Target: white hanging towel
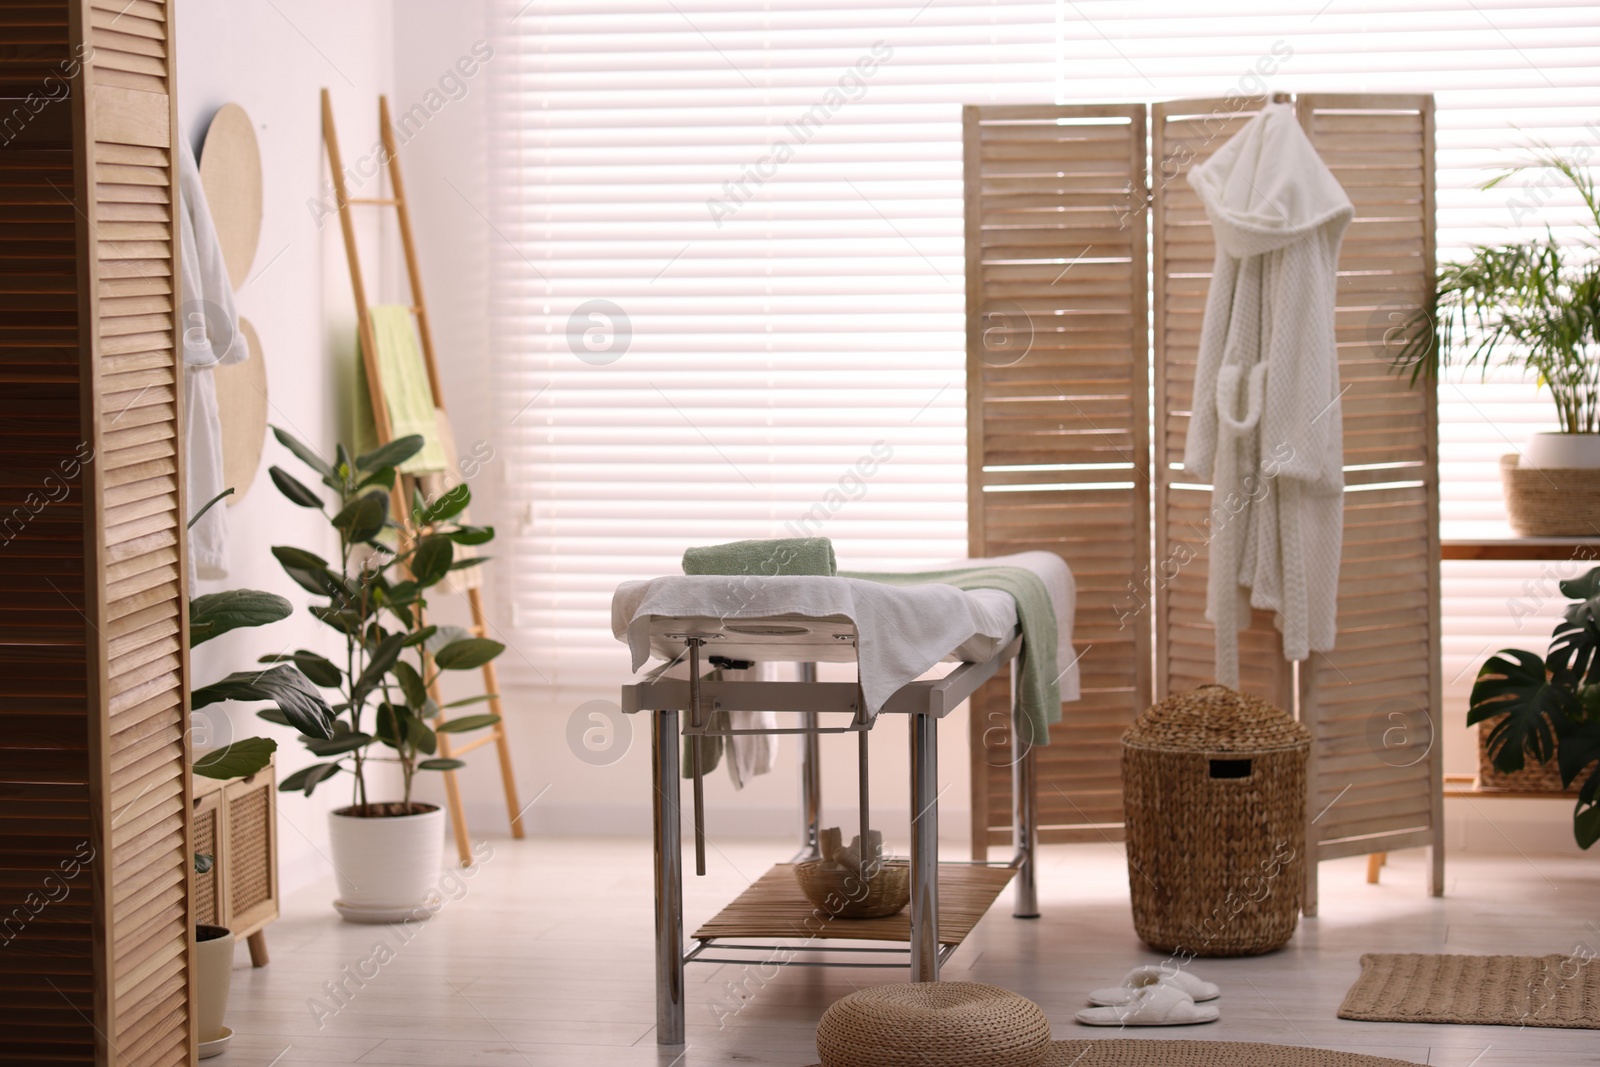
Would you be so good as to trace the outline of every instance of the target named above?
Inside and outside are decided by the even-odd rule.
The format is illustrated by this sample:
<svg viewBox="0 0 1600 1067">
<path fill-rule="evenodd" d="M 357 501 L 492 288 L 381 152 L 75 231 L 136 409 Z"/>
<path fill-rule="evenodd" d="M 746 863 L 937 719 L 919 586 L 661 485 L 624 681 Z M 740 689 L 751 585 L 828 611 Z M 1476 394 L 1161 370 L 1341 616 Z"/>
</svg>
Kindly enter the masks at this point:
<svg viewBox="0 0 1600 1067">
<path fill-rule="evenodd" d="M 212 367 L 240 362 L 249 357 L 248 343 L 239 328 L 232 288 L 203 189 L 197 164 L 187 140 L 180 139 L 179 187 L 180 203 L 181 335 L 185 368 L 185 447 L 187 503 L 191 516 L 225 488 L 219 418 Z M 227 521 L 225 504 L 220 503 L 209 510 L 189 531 L 189 578 L 227 578 Z"/>
<path fill-rule="evenodd" d="M 1193 408 L 1184 459 L 1186 472 L 1213 485 L 1206 616 L 1216 625 L 1216 681 L 1238 687 L 1238 630 L 1248 625 L 1251 607 L 1275 611 L 1286 660 L 1300 660 L 1333 647 L 1343 517 L 1342 428 L 1334 320 L 1336 269 L 1342 237 L 1353 215 L 1353 205 L 1302 130 L 1289 104 L 1270 104 L 1188 177 L 1214 228 L 1216 255 L 1200 339 Z"/>
</svg>

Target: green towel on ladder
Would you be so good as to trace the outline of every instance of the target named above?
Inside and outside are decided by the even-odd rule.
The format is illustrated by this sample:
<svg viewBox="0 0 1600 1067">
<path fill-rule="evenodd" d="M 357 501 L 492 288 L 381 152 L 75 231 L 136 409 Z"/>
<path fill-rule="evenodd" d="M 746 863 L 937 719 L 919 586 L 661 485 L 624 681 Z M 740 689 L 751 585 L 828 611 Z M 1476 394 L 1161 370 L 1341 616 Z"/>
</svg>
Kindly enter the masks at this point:
<svg viewBox="0 0 1600 1067">
<path fill-rule="evenodd" d="M 1016 699 L 1018 717 L 1028 724 L 1022 735 L 1036 745 L 1049 744 L 1049 725 L 1061 720 L 1060 673 L 1057 663 L 1058 628 L 1055 610 L 1046 586 L 1038 576 L 1025 568 L 1005 566 L 981 566 L 933 572 L 895 573 L 840 572 L 840 576 L 901 586 L 934 583 L 948 584 L 966 590 L 984 588 L 1004 591 L 1015 600 L 1024 643 L 1018 665 L 1019 689 Z"/>
<path fill-rule="evenodd" d="M 378 305 L 369 311 L 383 396 L 389 413 L 392 440 L 418 433 L 425 439 L 424 447 L 398 468 L 403 474 L 415 474 L 445 470 L 447 463 L 435 414 L 435 403 L 410 308 L 396 305 Z M 364 359 L 357 359 L 358 401 L 356 416 L 356 448 L 361 454 L 378 446 Z"/>
</svg>

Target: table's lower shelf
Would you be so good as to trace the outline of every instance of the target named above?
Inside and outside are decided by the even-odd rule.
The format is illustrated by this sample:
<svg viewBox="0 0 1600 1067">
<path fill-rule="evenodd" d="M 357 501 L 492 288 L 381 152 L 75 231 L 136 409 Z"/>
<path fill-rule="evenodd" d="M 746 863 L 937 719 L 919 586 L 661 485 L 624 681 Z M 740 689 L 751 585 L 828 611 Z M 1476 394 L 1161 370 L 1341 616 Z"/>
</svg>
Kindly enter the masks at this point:
<svg viewBox="0 0 1600 1067">
<path fill-rule="evenodd" d="M 889 917 L 874 919 L 844 919 L 831 916 L 804 896 L 789 864 L 777 864 L 692 935 L 699 941 L 732 938 L 816 938 L 910 943 L 909 908 Z M 941 864 L 938 869 L 939 897 L 939 943 L 955 947 L 965 939 L 1015 874 L 1013 867 L 966 864 Z"/>
</svg>

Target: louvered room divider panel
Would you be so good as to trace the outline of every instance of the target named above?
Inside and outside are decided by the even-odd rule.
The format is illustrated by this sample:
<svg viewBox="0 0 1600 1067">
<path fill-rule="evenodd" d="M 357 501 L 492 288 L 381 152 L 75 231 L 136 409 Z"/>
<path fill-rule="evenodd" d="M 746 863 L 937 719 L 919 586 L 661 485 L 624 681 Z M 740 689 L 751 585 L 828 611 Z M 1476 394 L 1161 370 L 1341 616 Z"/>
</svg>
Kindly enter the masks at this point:
<svg viewBox="0 0 1600 1067">
<path fill-rule="evenodd" d="M 1434 285 L 1434 117 L 1432 95 L 1307 94 L 1296 101 L 1302 126 L 1355 205 L 1355 219 L 1347 232 L 1339 264 L 1336 330 L 1340 357 L 1347 487 L 1336 648 L 1300 670 L 1300 715 L 1315 735 L 1308 843 L 1313 860 L 1425 845 L 1432 846 L 1432 891 L 1443 892 L 1442 740 L 1438 735 L 1442 703 L 1437 440 L 1437 405 L 1432 387 L 1395 374 L 1390 363 L 1416 310 L 1432 308 Z M 1307 913 L 1315 913 L 1315 880 L 1308 887 Z"/>
<path fill-rule="evenodd" d="M 1210 486 L 1193 484 L 1180 470 L 1190 416 L 1200 333 L 1213 263 L 1214 245 L 1210 223 L 1186 176 L 1191 168 L 1205 161 L 1255 115 L 1264 101 L 1215 98 L 1159 103 L 1152 107 L 1153 332 L 1156 516 L 1155 556 L 1135 606 L 1154 612 L 1156 699 L 1214 681 L 1212 626 L 1204 620 L 1210 535 L 1215 525 L 1229 520 L 1226 504 L 1214 509 Z M 1292 669 L 1284 660 L 1270 613 L 1257 611 L 1239 638 L 1240 688 L 1287 709 L 1292 705 Z"/>
<path fill-rule="evenodd" d="M 190 787 L 184 738 L 186 695 L 185 596 L 180 554 L 186 519 L 178 470 L 181 363 L 173 327 L 177 285 L 174 243 L 177 162 L 171 105 L 170 30 L 167 5 L 144 0 L 123 11 L 124 0 L 93 0 L 93 159 L 97 285 L 98 503 L 103 519 L 103 620 L 111 828 L 112 1018 L 116 1049 L 131 1062 L 181 1062 L 189 1045 L 190 959 L 194 937 L 187 891 L 191 874 Z"/>
<path fill-rule="evenodd" d="M 1314 859 L 1437 843 L 1442 829 L 1442 764 L 1434 736 L 1439 704 L 1436 410 L 1431 392 L 1394 371 L 1391 360 L 1415 310 L 1432 305 L 1432 97 L 1318 94 L 1294 102 L 1301 124 L 1357 208 L 1339 257 L 1336 310 L 1347 489 L 1335 649 L 1292 671 L 1269 613 L 1257 612 L 1240 640 L 1241 687 L 1296 713 L 1314 733 L 1307 840 Z M 1265 103 L 1216 99 L 1157 103 L 1152 113 L 1156 482 L 1156 690 L 1158 697 L 1213 681 L 1213 628 L 1204 619 L 1207 548 L 1212 523 L 1228 521 L 1227 505 L 1181 472 L 1200 331 L 1214 248 L 1210 226 L 1186 173 L 1223 144 Z M 1306 908 L 1315 914 L 1315 862 L 1310 862 Z M 1442 849 L 1434 847 L 1435 889 L 1440 887 Z"/>
<path fill-rule="evenodd" d="M 60 64 L 71 63 L 73 37 L 69 4 L 0 10 L 0 232 L 0 463 L 0 657 L 6 683 L 0 687 L 0 1064 L 95 1063 L 97 900 L 96 832 L 89 739 L 88 665 L 93 634 L 86 626 L 82 445 L 80 219 L 74 208 L 77 160 L 71 101 L 59 100 L 34 112 L 26 98 L 66 92 Z"/>
<path fill-rule="evenodd" d="M 977 557 L 1040 549 L 1060 553 L 1077 577 L 1076 639 L 1083 695 L 1036 753 L 1042 841 L 1101 840 L 1121 835 L 1120 735 L 1149 700 L 1149 631 L 1119 618 L 1116 609 L 1143 572 L 1149 545 L 1145 177 L 1145 109 L 1137 106 L 986 106 L 965 108 L 970 552 Z M 976 855 L 1011 840 L 1011 742 L 1008 683 L 999 678 L 976 696 L 972 718 L 973 847 Z"/>
<path fill-rule="evenodd" d="M 180 360 L 177 342 L 174 134 L 169 6 L 149 0 L 73 0 L 5 8 L 0 19 L 8 45 L 22 37 L 42 67 L 25 91 L 59 96 L 0 149 L 0 209 L 30 237 L 0 249 L 5 434 L 7 528 L 0 563 L 7 599 L 1 627 L 9 677 L 0 745 L 0 894 L 48 898 L 0 954 L 0 1062 L 177 1065 L 192 1060 L 191 817 L 186 743 L 187 667 L 183 565 L 184 502 L 179 480 Z"/>
</svg>

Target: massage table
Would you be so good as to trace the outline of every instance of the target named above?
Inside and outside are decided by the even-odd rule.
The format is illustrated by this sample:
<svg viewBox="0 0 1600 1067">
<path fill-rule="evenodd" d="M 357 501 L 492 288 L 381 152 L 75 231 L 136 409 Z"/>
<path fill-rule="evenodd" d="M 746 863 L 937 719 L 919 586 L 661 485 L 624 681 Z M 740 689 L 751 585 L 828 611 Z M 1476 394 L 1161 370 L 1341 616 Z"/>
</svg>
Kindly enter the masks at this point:
<svg viewBox="0 0 1600 1067">
<path fill-rule="evenodd" d="M 640 681 L 622 686 L 621 710 L 651 715 L 658 1045 L 684 1043 L 684 966 L 690 962 L 815 966 L 901 966 L 872 960 L 871 954 L 904 954 L 911 981 L 938 981 L 940 968 L 1008 881 L 1015 885 L 1015 917 L 1036 918 L 1035 852 L 1037 819 L 1032 746 L 1012 728 L 1015 854 L 1007 861 L 938 862 L 938 724 L 1003 667 L 1014 672 L 1024 642 L 1013 598 L 994 589 L 961 590 L 945 584 L 891 585 L 844 577 L 672 576 L 621 585 L 613 601 L 613 632 L 631 647 L 636 672 L 653 657 L 663 660 Z M 910 903 L 903 914 L 887 920 L 833 920 L 807 939 L 815 909 L 800 894 L 786 865 L 775 867 L 694 936 L 695 948 L 683 951 L 681 738 L 713 734 L 772 733 L 801 736 L 802 848 L 795 861 L 816 857 L 821 805 L 819 735 L 854 732 L 858 739 L 860 838 L 868 841 L 868 733 L 883 715 L 907 715 L 910 741 Z M 1077 700 L 1078 678 L 1070 640 L 1074 587 L 1064 563 L 1052 553 L 1033 552 L 960 564 L 1025 566 L 1043 578 L 1057 611 L 1062 699 Z M 796 681 L 715 680 L 704 677 L 711 657 L 719 662 L 800 664 Z M 716 711 L 774 711 L 795 724 L 759 730 L 711 730 L 709 720 Z M 696 873 L 704 874 L 703 776 L 697 767 L 692 779 Z M 963 917 L 940 937 L 940 881 L 963 897 Z M 819 681 L 817 663 L 857 663 L 856 682 Z M 817 947 L 816 940 L 904 941 L 908 948 Z M 745 943 L 761 939 L 805 939 L 802 946 Z M 955 663 L 942 677 L 920 677 L 943 661 Z M 770 953 L 761 958 L 727 956 L 729 951 Z M 800 953 L 831 958 L 797 960 Z"/>
</svg>

